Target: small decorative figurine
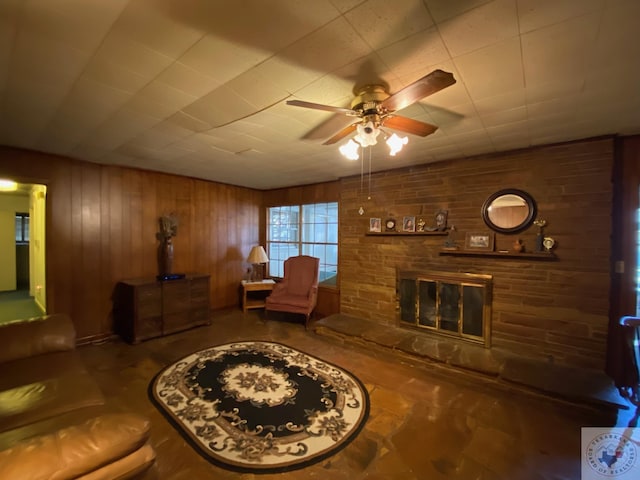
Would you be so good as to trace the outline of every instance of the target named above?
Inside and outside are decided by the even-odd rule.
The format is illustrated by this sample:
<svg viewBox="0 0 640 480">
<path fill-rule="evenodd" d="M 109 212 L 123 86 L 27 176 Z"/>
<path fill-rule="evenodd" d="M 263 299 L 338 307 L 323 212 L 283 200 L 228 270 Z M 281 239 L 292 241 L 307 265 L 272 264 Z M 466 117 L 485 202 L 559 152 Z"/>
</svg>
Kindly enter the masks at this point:
<svg viewBox="0 0 640 480">
<path fill-rule="evenodd" d="M 447 239 L 445 240 L 443 248 L 446 250 L 457 250 L 458 248 L 458 244 L 457 246 L 456 239 L 457 233 L 455 225 L 451 225 L 448 232 Z"/>
<path fill-rule="evenodd" d="M 513 244 L 513 248 L 514 252 L 519 253 L 521 253 L 525 251 L 525 246 L 522 240 L 520 239 L 516 239 Z"/>
<path fill-rule="evenodd" d="M 534 221 L 534 225 L 538 227 L 538 232 L 536 236 L 536 252 L 540 253 L 543 252 L 543 241 L 544 235 L 543 230 L 547 223 L 545 219 L 538 219 Z"/>
<path fill-rule="evenodd" d="M 423 218 L 420 218 L 417 223 L 417 231 L 420 232 L 424 232 L 426 223 Z"/>
</svg>

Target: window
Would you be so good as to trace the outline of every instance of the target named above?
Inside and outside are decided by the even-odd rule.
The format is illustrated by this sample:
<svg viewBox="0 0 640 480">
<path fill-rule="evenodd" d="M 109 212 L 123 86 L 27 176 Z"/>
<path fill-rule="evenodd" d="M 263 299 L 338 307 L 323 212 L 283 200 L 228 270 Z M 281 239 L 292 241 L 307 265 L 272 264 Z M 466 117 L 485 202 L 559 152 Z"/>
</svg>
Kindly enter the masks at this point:
<svg viewBox="0 0 640 480">
<path fill-rule="evenodd" d="M 291 256 L 304 255 L 309 255 L 320 259 L 320 269 L 319 280 L 321 285 L 336 285 L 337 279 L 338 257 L 338 202 L 276 207 L 268 208 L 267 235 L 267 247 L 269 259 L 269 275 L 276 277 L 284 277 L 284 261 Z"/>
<path fill-rule="evenodd" d="M 16 244 L 25 244 L 29 242 L 29 213 L 16 213 L 15 222 L 15 226 Z"/>
</svg>

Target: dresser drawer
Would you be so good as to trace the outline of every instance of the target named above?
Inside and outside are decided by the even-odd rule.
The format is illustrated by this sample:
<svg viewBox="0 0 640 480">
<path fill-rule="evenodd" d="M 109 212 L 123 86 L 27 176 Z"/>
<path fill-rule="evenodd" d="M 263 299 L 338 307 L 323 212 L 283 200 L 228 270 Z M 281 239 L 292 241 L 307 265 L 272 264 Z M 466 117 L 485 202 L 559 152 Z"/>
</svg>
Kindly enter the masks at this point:
<svg viewBox="0 0 640 480">
<path fill-rule="evenodd" d="M 192 327 L 210 324 L 210 289 L 209 276 L 200 274 L 181 279 L 160 282 L 155 279 L 136 279 L 119 282 L 116 286 L 113 297 L 114 330 L 127 341 L 133 343 L 181 331 Z"/>
</svg>

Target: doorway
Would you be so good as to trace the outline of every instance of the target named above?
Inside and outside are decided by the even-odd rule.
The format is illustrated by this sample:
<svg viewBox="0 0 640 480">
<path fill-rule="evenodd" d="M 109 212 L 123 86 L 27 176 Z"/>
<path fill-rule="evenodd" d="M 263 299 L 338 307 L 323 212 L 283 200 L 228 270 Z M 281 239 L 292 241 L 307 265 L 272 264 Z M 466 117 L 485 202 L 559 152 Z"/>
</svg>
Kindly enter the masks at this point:
<svg viewBox="0 0 640 480">
<path fill-rule="evenodd" d="M 46 313 L 45 258 L 45 220 L 46 186 L 39 184 L 21 184 L 15 183 L 13 187 L 6 188 L 0 192 L 0 323 L 4 323 L 39 316 Z"/>
</svg>

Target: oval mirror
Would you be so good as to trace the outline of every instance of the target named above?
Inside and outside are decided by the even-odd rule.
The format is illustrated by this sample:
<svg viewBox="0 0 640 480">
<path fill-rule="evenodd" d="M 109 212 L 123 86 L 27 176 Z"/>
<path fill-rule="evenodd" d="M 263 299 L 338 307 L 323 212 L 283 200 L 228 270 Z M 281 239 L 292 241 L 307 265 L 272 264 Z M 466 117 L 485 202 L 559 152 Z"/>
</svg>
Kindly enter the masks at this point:
<svg viewBox="0 0 640 480">
<path fill-rule="evenodd" d="M 533 197 L 524 191 L 515 189 L 505 189 L 497 192 L 488 197 L 482 207 L 482 217 L 487 226 L 493 230 L 502 233 L 517 233 L 529 227 L 535 218 L 536 214 L 536 205 Z"/>
</svg>

